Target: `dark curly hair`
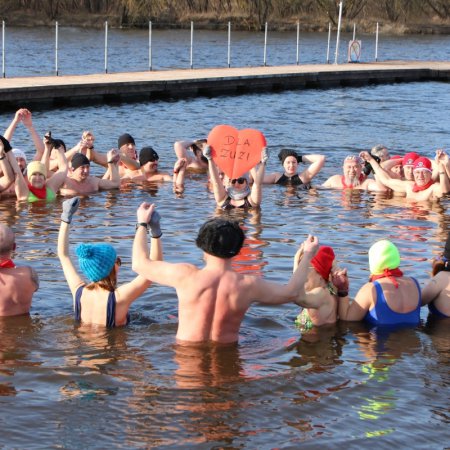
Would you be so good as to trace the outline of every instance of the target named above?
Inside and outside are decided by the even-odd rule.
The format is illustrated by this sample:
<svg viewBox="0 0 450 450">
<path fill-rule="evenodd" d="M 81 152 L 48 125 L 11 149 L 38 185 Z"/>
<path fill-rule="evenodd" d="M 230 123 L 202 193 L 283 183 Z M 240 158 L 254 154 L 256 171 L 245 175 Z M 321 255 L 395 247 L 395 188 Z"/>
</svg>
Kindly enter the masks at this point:
<svg viewBox="0 0 450 450">
<path fill-rule="evenodd" d="M 295 150 L 289 149 L 281 149 L 278 155 L 278 157 L 282 164 L 283 164 L 285 159 L 288 157 L 292 156 L 296 158 L 298 163 L 301 163 L 302 161 L 302 156 L 298 154 Z"/>
<path fill-rule="evenodd" d="M 205 252 L 213 256 L 226 259 L 231 258 L 238 254 L 243 244 L 245 237 L 243 230 L 239 226 L 238 222 L 216 218 L 204 223 L 200 229 L 196 241 L 196 245 Z"/>
</svg>

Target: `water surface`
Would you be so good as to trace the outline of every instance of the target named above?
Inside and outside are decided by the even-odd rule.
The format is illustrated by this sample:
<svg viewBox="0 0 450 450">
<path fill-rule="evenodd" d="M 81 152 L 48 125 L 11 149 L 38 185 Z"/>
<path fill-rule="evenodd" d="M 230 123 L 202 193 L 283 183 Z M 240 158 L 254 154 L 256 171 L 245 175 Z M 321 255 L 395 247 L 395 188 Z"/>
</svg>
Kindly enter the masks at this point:
<svg viewBox="0 0 450 450">
<path fill-rule="evenodd" d="M 448 446 L 449 322 L 430 322 L 423 308 L 421 326 L 387 333 L 358 324 L 344 324 L 302 332 L 294 326 L 298 306 L 252 307 L 243 322 L 239 347 L 225 349 L 176 346 L 177 300 L 173 289 L 153 285 L 131 308 L 132 322 L 129 327 L 109 331 L 78 327 L 73 323 L 70 293 L 55 254 L 62 199 L 52 204 L 17 205 L 13 200 L 1 200 L 0 219 L 14 228 L 17 238 L 16 263 L 33 265 L 40 274 L 41 286 L 34 298 L 31 317 L 0 320 L 0 420 L 4 448 L 106 448 L 299 448 L 371 447 L 443 448 Z M 446 83 L 412 83 L 408 84 L 187 99 L 178 101 L 58 109 L 51 111 L 33 111 L 34 124 L 41 135 L 49 129 L 72 146 L 79 140 L 82 130 L 91 128 L 96 136 L 96 147 L 103 152 L 116 145 L 117 136 L 126 131 L 134 136 L 139 148 L 151 144 L 161 156 L 161 169 L 170 171 L 174 161 L 173 146 L 174 140 L 204 137 L 214 125 L 222 123 L 262 130 L 272 151 L 267 171 L 279 170 L 276 155 L 281 147 L 293 147 L 301 153 L 319 153 L 327 156 L 326 166 L 313 182 L 318 185 L 331 175 L 340 171 L 344 156 L 383 142 L 395 155 L 415 150 L 431 158 L 438 147 L 449 150 L 450 92 Z M 449 230 L 448 199 L 432 204 L 407 203 L 402 197 L 320 190 L 297 194 L 276 186 L 264 186 L 262 210 L 229 214 L 240 221 L 248 236 L 244 251 L 235 261 L 235 269 L 262 275 L 276 282 L 287 282 L 292 269 L 292 259 L 298 246 L 311 231 L 324 243 L 333 246 L 341 265 L 349 268 L 351 297 L 368 278 L 367 250 L 377 238 L 388 237 L 398 245 L 402 258 L 401 268 L 424 285 L 429 278 L 430 259 L 441 251 Z M 83 199 L 71 228 L 70 243 L 107 241 L 114 245 L 122 259 L 121 282 L 131 280 L 131 247 L 134 234 L 135 210 L 142 201 L 155 201 L 162 216 L 164 254 L 167 261 L 187 261 L 202 265 L 202 254 L 194 245 L 197 230 L 205 220 L 218 214 L 203 175 L 189 177 L 183 197 L 174 196 L 170 185 L 124 184 L 120 191 L 105 192 Z M 12 143 L 31 155 L 34 151 L 22 126 L 18 128 Z M 5 129 L 12 116 L 0 113 L 0 121 Z"/>
</svg>

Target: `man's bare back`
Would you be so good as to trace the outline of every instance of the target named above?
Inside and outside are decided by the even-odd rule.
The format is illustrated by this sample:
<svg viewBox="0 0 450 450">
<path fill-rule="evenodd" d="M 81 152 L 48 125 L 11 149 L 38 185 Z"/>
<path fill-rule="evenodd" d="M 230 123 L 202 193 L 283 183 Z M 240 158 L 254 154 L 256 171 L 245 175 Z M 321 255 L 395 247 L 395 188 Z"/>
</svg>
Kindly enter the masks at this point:
<svg viewBox="0 0 450 450">
<path fill-rule="evenodd" d="M 281 304 L 296 301 L 301 287 L 306 281 L 308 265 L 318 246 L 317 238 L 310 237 L 304 244 L 305 256 L 287 284 L 283 285 L 266 281 L 256 276 L 239 274 L 232 269 L 232 257 L 238 254 L 242 246 L 245 236 L 237 223 L 220 219 L 213 219 L 207 222 L 201 227 L 196 242 L 204 253 L 205 266 L 200 269 L 193 265 L 184 263 L 178 264 L 149 260 L 145 225 L 150 222 L 155 206 L 144 202 L 137 211 L 138 224 L 133 249 L 133 269 L 139 274 L 157 283 L 175 288 L 179 299 L 179 326 L 176 338 L 181 341 L 196 342 L 212 341 L 224 344 L 234 343 L 238 341 L 240 325 L 249 306 L 254 302 L 270 305 Z"/>
<path fill-rule="evenodd" d="M 16 267 L 10 256 L 15 248 L 15 239 L 14 234 L 10 228 L 5 225 L 0 224 L 0 316 L 9 316 L 20 315 L 29 313 L 33 294 L 39 288 L 39 282 L 37 274 L 32 268 L 27 266 Z"/>
</svg>

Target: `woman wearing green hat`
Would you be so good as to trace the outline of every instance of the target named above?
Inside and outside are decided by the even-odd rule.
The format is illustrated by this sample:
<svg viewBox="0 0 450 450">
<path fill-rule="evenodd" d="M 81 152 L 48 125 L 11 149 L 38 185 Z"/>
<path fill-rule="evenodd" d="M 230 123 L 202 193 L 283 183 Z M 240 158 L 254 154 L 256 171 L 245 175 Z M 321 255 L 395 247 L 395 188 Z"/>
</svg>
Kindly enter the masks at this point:
<svg viewBox="0 0 450 450">
<path fill-rule="evenodd" d="M 81 244 L 76 249 L 80 269 L 88 283 L 79 275 L 70 257 L 69 250 L 69 229 L 72 217 L 78 208 L 80 198 L 74 197 L 63 202 L 63 210 L 61 216 L 61 224 L 58 239 L 58 255 L 68 284 L 74 299 L 74 310 L 75 320 L 87 324 L 103 325 L 109 328 L 125 325 L 129 322 L 128 310 L 132 303 L 150 286 L 151 282 L 142 276 L 138 276 L 128 283 L 118 286 L 117 281 L 121 261 L 113 247 L 107 243 Z M 162 260 L 162 249 L 160 241 L 161 232 L 159 223 L 160 217 L 157 211 L 152 212 L 150 223 L 146 224 L 140 224 L 151 230 L 152 236 L 151 260 Z"/>
<path fill-rule="evenodd" d="M 400 269 L 400 256 L 397 247 L 391 242 L 387 240 L 381 240 L 372 245 L 369 251 L 369 264 L 371 275 L 368 283 L 361 287 L 354 300 L 350 303 L 348 295 L 348 279 L 345 269 L 334 276 L 333 283 L 338 287 L 339 305 L 339 319 L 353 321 L 365 320 L 375 325 L 392 325 L 403 324 L 418 325 L 420 320 L 420 308 L 422 303 L 420 287 L 416 279 L 409 277 L 405 277 Z"/>
</svg>

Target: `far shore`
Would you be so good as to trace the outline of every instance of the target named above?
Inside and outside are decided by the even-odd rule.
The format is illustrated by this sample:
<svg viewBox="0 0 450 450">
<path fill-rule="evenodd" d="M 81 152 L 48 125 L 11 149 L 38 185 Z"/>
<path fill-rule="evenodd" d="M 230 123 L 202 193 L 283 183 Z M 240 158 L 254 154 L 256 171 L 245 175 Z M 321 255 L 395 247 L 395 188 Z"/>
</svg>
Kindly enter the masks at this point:
<svg viewBox="0 0 450 450">
<path fill-rule="evenodd" d="M 343 20 L 341 30 L 343 32 L 352 32 L 355 24 L 358 33 L 374 33 L 378 22 L 380 34 L 399 35 L 420 34 L 450 35 L 450 21 L 440 22 L 426 18 L 420 23 L 393 23 L 385 21 L 378 21 L 374 18 L 354 21 Z M 195 15 L 191 17 L 176 21 L 152 21 L 152 29 L 189 29 L 193 20 L 195 29 L 200 30 L 226 30 L 230 20 L 233 30 L 244 31 L 254 31 L 243 17 L 227 17 L 222 20 L 216 18 Z M 60 27 L 68 27 L 98 29 L 103 28 L 106 20 L 110 28 L 131 29 L 140 29 L 148 27 L 148 22 L 133 24 L 121 24 L 119 17 L 90 14 L 75 14 L 70 15 L 62 15 L 56 19 Z M 268 21 L 268 30 L 273 31 L 293 31 L 297 29 L 297 21 L 301 32 L 328 32 L 329 23 L 320 19 L 307 19 L 298 20 L 293 17 L 288 17 L 283 21 Z M 4 18 L 7 27 L 55 27 L 55 22 L 39 14 L 21 13 Z M 332 24 L 332 30 L 337 28 Z M 259 31 L 264 31 L 262 26 Z"/>
</svg>

